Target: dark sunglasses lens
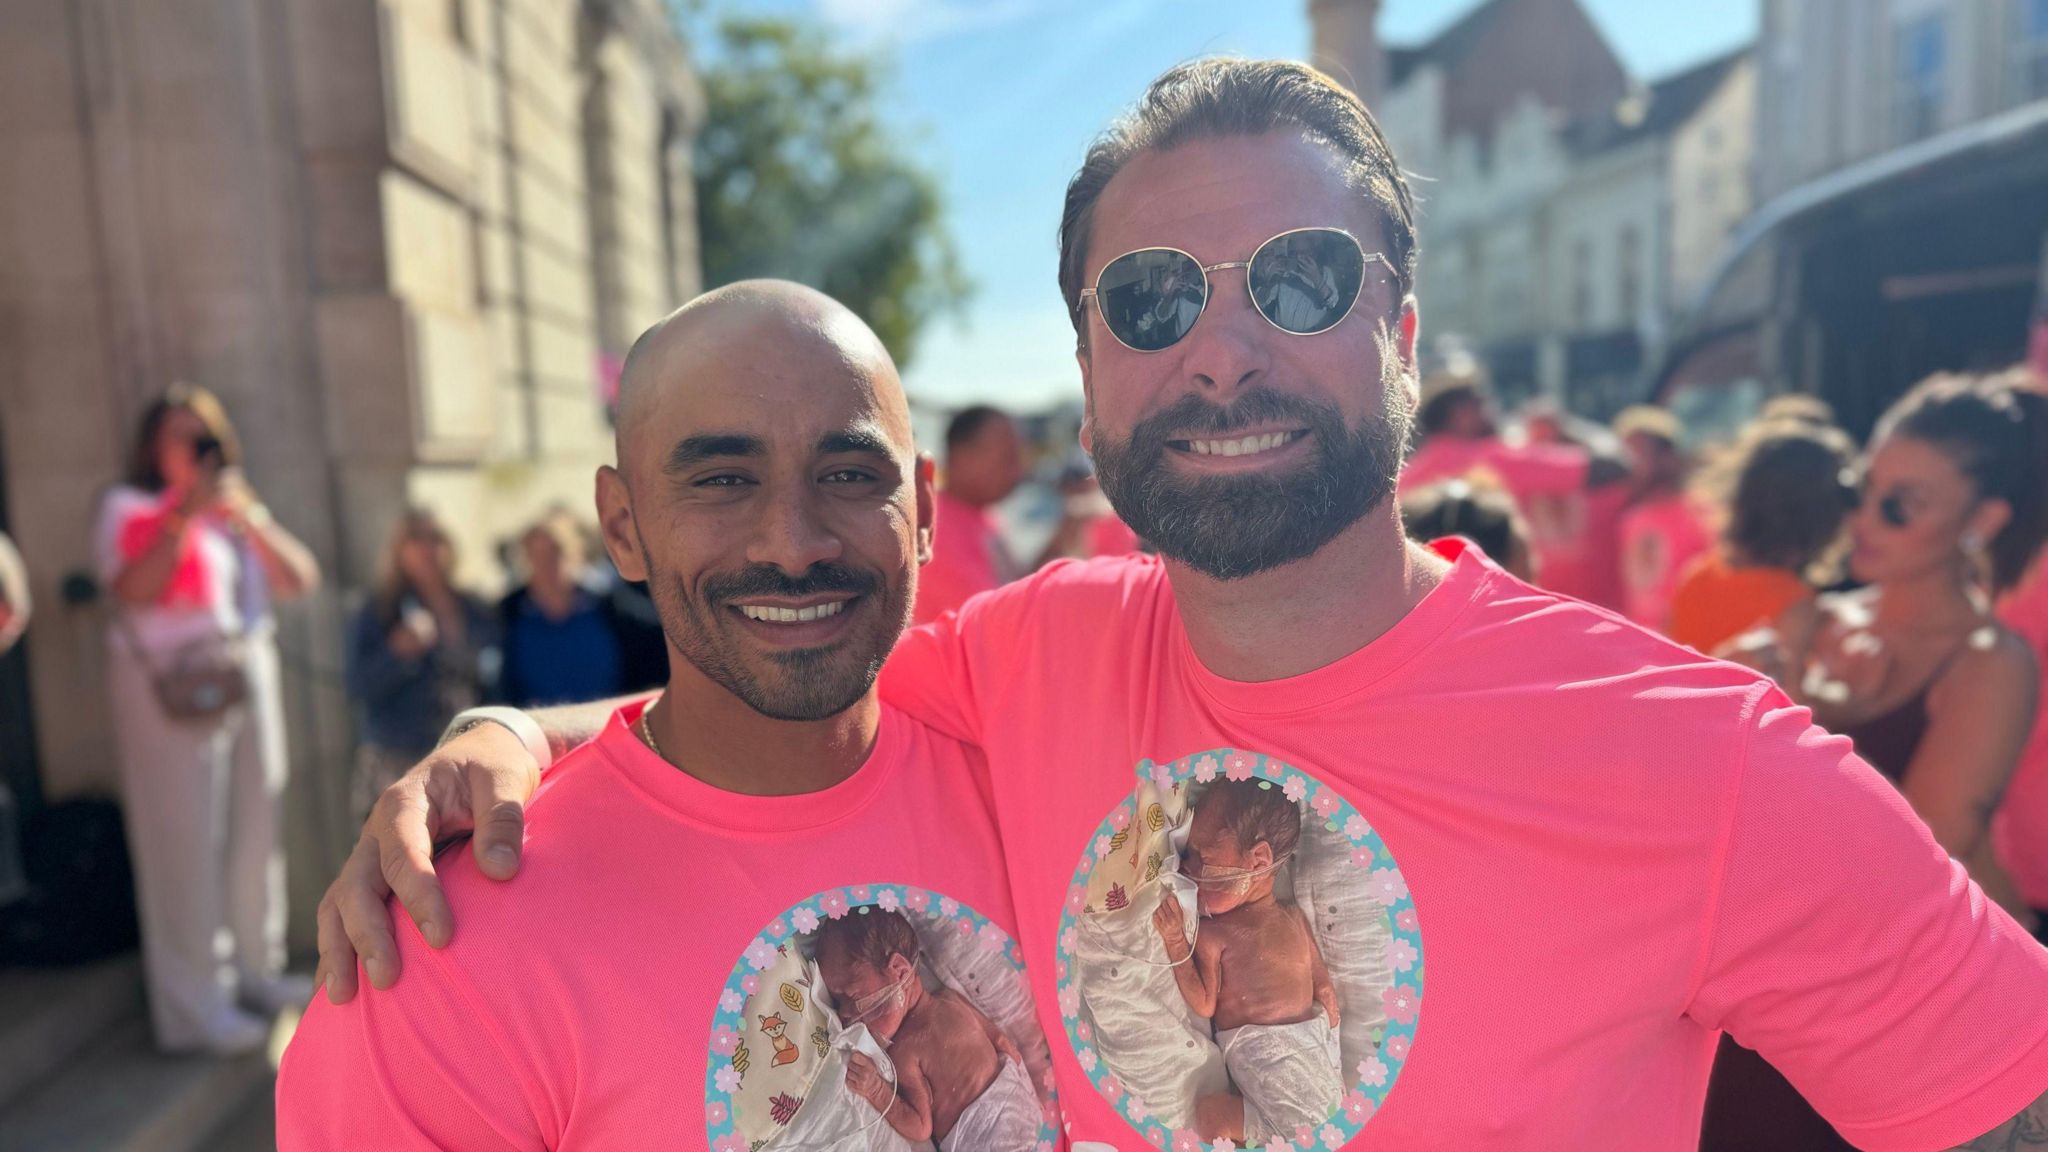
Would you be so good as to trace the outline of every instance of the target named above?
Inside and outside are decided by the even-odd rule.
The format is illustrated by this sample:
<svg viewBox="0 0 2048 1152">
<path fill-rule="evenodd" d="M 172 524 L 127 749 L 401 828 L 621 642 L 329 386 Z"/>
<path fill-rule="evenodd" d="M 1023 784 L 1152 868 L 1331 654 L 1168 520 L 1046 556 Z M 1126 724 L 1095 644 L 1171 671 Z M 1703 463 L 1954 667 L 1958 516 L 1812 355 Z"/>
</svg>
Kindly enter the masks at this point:
<svg viewBox="0 0 2048 1152">
<path fill-rule="evenodd" d="M 1311 228 L 1276 237 L 1257 250 L 1248 269 L 1248 283 L 1256 306 L 1273 324 L 1287 331 L 1305 335 L 1324 331 L 1346 317 L 1355 302 L 1367 277 L 1367 261 L 1357 241 L 1341 231 Z"/>
<path fill-rule="evenodd" d="M 1895 528 L 1902 528 L 1908 525 L 1910 517 L 1902 499 L 1896 492 L 1881 497 L 1877 506 L 1880 517 L 1888 525 Z"/>
<path fill-rule="evenodd" d="M 1206 294 L 1204 276 L 1200 266 L 1186 254 L 1168 249 L 1148 249 L 1124 255 L 1106 265 L 1097 282 L 1097 302 L 1106 327 L 1123 343 L 1138 351 L 1158 351 L 1173 345 L 1186 336 L 1202 312 Z"/>
</svg>

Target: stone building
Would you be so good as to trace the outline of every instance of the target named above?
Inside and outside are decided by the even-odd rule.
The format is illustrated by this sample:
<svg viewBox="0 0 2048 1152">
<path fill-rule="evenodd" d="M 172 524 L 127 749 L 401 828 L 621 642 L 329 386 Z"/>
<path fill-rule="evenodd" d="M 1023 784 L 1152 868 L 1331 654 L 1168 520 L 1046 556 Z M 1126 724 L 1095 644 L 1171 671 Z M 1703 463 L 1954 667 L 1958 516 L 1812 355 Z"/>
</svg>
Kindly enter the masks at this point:
<svg viewBox="0 0 2048 1152">
<path fill-rule="evenodd" d="M 589 509 L 594 467 L 612 454 L 604 391 L 634 332 L 700 287 L 689 149 L 704 107 L 688 55 L 657 0 L 10 0 L 0 12 L 0 352 L 0 520 L 26 553 L 41 611 L 22 650 L 0 669 L 0 772 L 24 804 L 114 789 L 110 731 L 103 722 L 105 605 L 90 582 L 90 537 L 98 493 L 117 476 L 139 412 L 169 382 L 189 379 L 221 394 L 243 434 L 251 480 L 323 562 L 327 589 L 281 619 L 295 781 L 288 807 L 296 941 L 310 943 L 310 910 L 341 852 L 351 723 L 339 681 L 341 625 L 401 504 L 433 505 L 457 534 L 466 577 L 489 586 L 497 543 L 551 502 Z"/>
<path fill-rule="evenodd" d="M 1737 411 L 1770 391 L 1805 390 L 1825 396 L 1852 432 L 1867 432 L 1890 401 L 1932 371 L 2000 368 L 2026 356 L 2029 328 L 2048 333 L 2048 0 L 1764 0 L 1760 16 L 1755 134 L 1755 211 L 1708 273 L 1658 377 L 1663 393 Z"/>
<path fill-rule="evenodd" d="M 1421 247 L 1418 292 L 1427 347 L 1461 346 L 1488 364 L 1497 393 L 1510 405 L 1540 393 L 1601 418 L 1638 395 L 1680 303 L 1695 294 L 1737 222 L 1746 214 L 1755 67 L 1744 49 L 1646 85 L 1633 80 L 1577 0 L 1487 0 L 1420 46 L 1384 46 L 1359 31 L 1376 5 L 1358 0 L 1314 0 L 1315 57 L 1338 75 L 1377 75 L 1384 83 L 1372 107 L 1416 189 Z"/>
</svg>

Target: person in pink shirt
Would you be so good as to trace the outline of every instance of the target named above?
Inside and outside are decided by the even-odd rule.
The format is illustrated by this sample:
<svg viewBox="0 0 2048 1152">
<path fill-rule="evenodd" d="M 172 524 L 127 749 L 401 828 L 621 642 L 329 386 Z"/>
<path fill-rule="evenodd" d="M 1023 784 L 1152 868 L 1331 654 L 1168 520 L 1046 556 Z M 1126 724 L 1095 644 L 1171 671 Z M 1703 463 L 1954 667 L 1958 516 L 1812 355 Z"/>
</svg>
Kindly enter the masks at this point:
<svg viewBox="0 0 2048 1152">
<path fill-rule="evenodd" d="M 1021 574 L 998 531 L 991 509 L 1014 491 L 1025 475 L 1021 439 L 1013 421 L 998 409 L 977 405 L 958 412 L 947 425 L 944 483 L 938 493 L 932 558 L 921 573 L 913 622 L 924 623 L 957 608 L 973 595 L 996 588 Z"/>
<path fill-rule="evenodd" d="M 2037 912 L 2038 933 L 2048 939 L 2048 718 L 2048 677 L 2044 677 L 2042 698 L 2036 709 L 2034 726 L 1991 828 L 1997 858 L 2019 889 L 2021 895 Z M 1999 601 L 1998 616 L 2005 625 L 2026 641 L 2040 663 L 2048 667 L 2048 563 L 2038 562 L 2029 577 Z"/>
<path fill-rule="evenodd" d="M 449 944 L 447 919 L 394 942 L 412 969 L 402 986 L 344 1005 L 315 1001 L 283 1058 L 277 1089 L 279 1147 L 301 1149 L 907 1148 L 1050 1152 L 1059 1145 L 1046 1041 L 1030 999 L 979 754 L 878 702 L 874 678 L 908 618 L 917 564 L 929 548 L 933 466 L 910 449 L 908 408 L 882 343 L 847 310 L 814 291 L 779 282 L 743 282 L 704 296 L 647 332 L 628 359 L 618 411 L 618 467 L 599 470 L 598 501 L 607 549 L 625 579 L 648 580 L 670 644 L 670 680 L 660 697 L 614 711 L 598 738 L 551 766 L 530 806 L 525 873 L 497 893 L 474 857 L 449 862 L 449 891 L 463 908 L 462 933 Z"/>
<path fill-rule="evenodd" d="M 1615 429 L 1628 449 L 1635 480 L 1633 496 L 1619 519 L 1619 540 L 1626 615 L 1639 624 L 1662 631 L 1669 627 L 1671 599 L 1688 565 L 1712 546 L 1712 537 L 1686 484 L 1688 464 L 1680 444 L 1681 435 L 1676 418 L 1666 411 L 1649 405 L 1625 409 L 1615 420 Z"/>
<path fill-rule="evenodd" d="M 1071 1138 L 1131 1149 L 1206 1150 L 1196 1106 L 1222 1092 L 1295 1102 L 1318 1098 L 1302 1035 L 1259 1037 L 1271 1060 L 1242 1061 L 1176 973 L 1203 950 L 1201 895 L 1212 881 L 1298 908 L 1259 931 L 1315 947 L 1332 989 L 1340 1093 L 1320 1120 L 1295 1116 L 1264 1135 L 1266 1148 L 1689 1148 L 1697 1143 L 1709 1062 L 1722 1029 L 1767 1053 L 1847 1136 L 1876 1150 L 2007 1145 L 2048 1125 L 2048 957 L 1951 862 L 1892 788 L 1758 674 L 1693 654 L 1599 609 L 1528 586 L 1470 550 L 1404 544 L 1392 494 L 1414 393 L 1413 206 L 1399 170 L 1363 105 L 1319 72 L 1284 61 L 1205 60 L 1172 68 L 1092 147 L 1067 192 L 1060 279 L 1076 325 L 1089 446 L 1113 506 L 1160 555 L 1053 565 L 906 636 L 882 676 L 884 698 L 983 750 L 1022 942 L 1047 1025 Z M 381 949 L 389 928 L 376 897 L 393 884 L 416 916 L 447 914 L 424 856 L 430 793 L 502 806 L 478 848 L 510 847 L 533 762 L 501 735 L 452 743 L 397 785 L 334 888 L 324 965 L 354 968 L 347 939 Z M 1215 875 L 1194 818 L 1219 781 L 1276 793 L 1300 815 L 1300 840 L 1283 854 L 1268 833 L 1233 831 Z M 1170 900 L 1195 938 L 1175 948 L 1154 921 Z M 1296 986 L 1260 980 L 1306 1015 Z"/>
</svg>

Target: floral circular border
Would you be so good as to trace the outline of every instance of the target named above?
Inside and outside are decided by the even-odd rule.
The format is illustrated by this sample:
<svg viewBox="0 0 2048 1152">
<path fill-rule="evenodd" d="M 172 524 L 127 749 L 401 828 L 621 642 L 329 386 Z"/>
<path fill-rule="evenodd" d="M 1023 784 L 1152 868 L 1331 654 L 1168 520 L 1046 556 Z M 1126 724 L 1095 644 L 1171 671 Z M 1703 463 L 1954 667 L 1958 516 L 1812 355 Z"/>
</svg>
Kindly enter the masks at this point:
<svg viewBox="0 0 2048 1152">
<path fill-rule="evenodd" d="M 771 965 L 783 941 L 813 932 L 823 919 L 839 919 L 873 906 L 890 913 L 903 910 L 952 922 L 960 935 L 977 937 L 987 949 L 1001 952 L 1015 971 L 1029 981 L 1021 947 L 1000 927 L 957 899 L 910 885 L 879 883 L 829 888 L 795 904 L 771 921 L 742 952 L 719 996 L 710 1030 L 705 1083 L 707 1136 L 711 1152 L 750 1152 L 745 1139 L 735 1130 L 731 1095 L 739 1086 L 739 1076 L 730 1063 L 743 1035 L 742 1013 L 748 997 L 759 989 L 758 973 Z M 1048 1119 L 1041 1119 L 1038 1152 L 1053 1152 L 1058 1140 L 1057 1127 Z"/>
<path fill-rule="evenodd" d="M 1337 1113 L 1304 1144 L 1282 1140 L 1266 1146 L 1305 1152 L 1318 1146 L 1335 1151 L 1357 1137 L 1383 1104 L 1404 1066 L 1417 1030 L 1425 981 L 1423 946 L 1415 905 L 1392 854 L 1368 821 L 1338 791 L 1307 773 L 1263 754 L 1225 747 L 1197 753 L 1166 763 L 1141 760 L 1134 777 L 1164 789 L 1178 782 L 1207 783 L 1215 779 L 1256 780 L 1265 788 L 1279 787 L 1290 800 L 1306 803 L 1328 830 L 1339 832 L 1352 843 L 1351 863 L 1370 872 L 1371 893 L 1386 910 L 1391 930 L 1387 957 L 1396 982 L 1381 995 L 1388 1022 L 1377 1054 L 1362 1061 Z M 1080 991 L 1072 979 L 1071 951 L 1077 935 L 1077 915 L 1086 907 L 1088 879 L 1097 861 L 1111 854 L 1111 837 L 1135 818 L 1135 797 L 1127 795 L 1099 824 L 1072 877 L 1056 939 L 1055 977 L 1062 1025 L 1080 1065 L 1096 1089 L 1153 1147 L 1180 1152 L 1204 1152 L 1231 1144 L 1206 1145 L 1192 1129 L 1171 1130 L 1151 1115 L 1142 1100 L 1124 1088 L 1095 1052 L 1080 1016 Z"/>
</svg>

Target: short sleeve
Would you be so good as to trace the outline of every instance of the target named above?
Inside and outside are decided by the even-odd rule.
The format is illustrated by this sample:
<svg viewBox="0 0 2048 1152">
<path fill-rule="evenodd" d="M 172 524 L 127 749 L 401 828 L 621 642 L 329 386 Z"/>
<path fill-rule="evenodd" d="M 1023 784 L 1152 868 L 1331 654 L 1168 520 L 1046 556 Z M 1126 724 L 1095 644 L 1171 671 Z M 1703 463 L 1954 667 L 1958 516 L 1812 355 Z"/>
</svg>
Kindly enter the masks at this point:
<svg viewBox="0 0 2048 1152">
<path fill-rule="evenodd" d="M 549 1145 L 516 1075 L 493 1036 L 491 1022 L 464 991 L 442 956 L 431 954 L 406 916 L 397 914 L 403 975 L 390 990 L 374 991 L 364 976 L 357 998 L 339 1007 L 316 995 L 280 1063 L 276 1092 L 279 1152 L 341 1152 L 354 1149 L 541 1149 Z"/>
<path fill-rule="evenodd" d="M 967 645 L 962 630 L 964 611 L 949 612 L 931 623 L 920 625 L 905 632 L 885 663 L 880 679 L 881 698 L 896 709 L 951 737 L 975 745 L 981 744 L 980 724 Z"/>
<path fill-rule="evenodd" d="M 101 501 L 93 536 L 94 557 L 96 573 L 102 585 L 111 586 L 125 566 L 126 562 L 120 547 L 122 532 L 129 519 L 140 511 L 142 506 L 137 494 L 132 489 L 116 488 L 109 491 Z"/>
<path fill-rule="evenodd" d="M 1852 753 L 1849 742 L 1811 725 L 1810 714 L 1773 689 L 1759 689 L 1746 753 L 1733 780 L 1734 795 L 1690 1015 L 1763 1054 L 1853 1143 L 1877 1151 L 1952 1147 L 1995 1129 L 2048 1090 L 2048 954 L 1971 882 L 1962 866 L 1949 859 L 1896 790 Z"/>
</svg>

